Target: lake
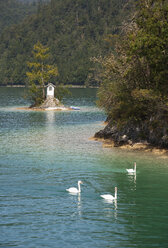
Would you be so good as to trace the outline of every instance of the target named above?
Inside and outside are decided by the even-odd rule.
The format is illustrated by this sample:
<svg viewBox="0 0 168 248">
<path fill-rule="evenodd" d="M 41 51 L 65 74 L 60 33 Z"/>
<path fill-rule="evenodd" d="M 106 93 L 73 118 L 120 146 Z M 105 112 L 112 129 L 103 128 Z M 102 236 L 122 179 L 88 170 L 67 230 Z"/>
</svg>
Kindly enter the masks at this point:
<svg viewBox="0 0 168 248">
<path fill-rule="evenodd" d="M 96 107 L 96 89 L 71 89 L 72 94 L 63 99 L 65 106 L 75 106 L 80 107 L 80 111 L 59 112 L 47 111 L 45 112 L 18 110 L 17 107 L 29 106 L 29 102 L 23 98 L 24 94 L 24 88 L 0 88 L 0 246 L 5 248 L 12 247 L 39 248 L 44 247 L 61 248 L 65 247 L 72 248 L 109 248 L 113 247 L 117 248 L 134 247 L 142 248 L 163 247 L 168 248 L 168 157 L 145 152 L 135 152 L 113 148 L 103 148 L 101 142 L 97 142 L 90 139 L 95 133 L 104 127 L 103 123 L 106 118 L 105 113 Z M 118 196 L 117 201 L 109 202 L 102 199 L 100 195 L 106 193 L 114 194 L 114 186 L 118 186 Z M 72 186 L 76 187 L 79 179 L 85 184 L 81 185 L 82 192 L 77 195 L 70 194 L 65 190 Z M 126 174 L 126 168 L 132 168 L 135 160 L 137 164 L 137 171 L 136 176 Z"/>
</svg>

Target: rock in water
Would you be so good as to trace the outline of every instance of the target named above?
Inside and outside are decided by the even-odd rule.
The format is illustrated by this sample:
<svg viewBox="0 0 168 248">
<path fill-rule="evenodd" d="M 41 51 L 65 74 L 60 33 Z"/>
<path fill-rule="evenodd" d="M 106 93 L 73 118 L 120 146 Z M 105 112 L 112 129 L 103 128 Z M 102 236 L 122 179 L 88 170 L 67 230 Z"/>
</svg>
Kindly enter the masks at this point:
<svg viewBox="0 0 168 248">
<path fill-rule="evenodd" d="M 61 103 L 57 98 L 51 97 L 47 97 L 47 99 L 38 107 L 44 109 L 49 108 L 64 107 L 63 103 L 62 105 Z"/>
</svg>

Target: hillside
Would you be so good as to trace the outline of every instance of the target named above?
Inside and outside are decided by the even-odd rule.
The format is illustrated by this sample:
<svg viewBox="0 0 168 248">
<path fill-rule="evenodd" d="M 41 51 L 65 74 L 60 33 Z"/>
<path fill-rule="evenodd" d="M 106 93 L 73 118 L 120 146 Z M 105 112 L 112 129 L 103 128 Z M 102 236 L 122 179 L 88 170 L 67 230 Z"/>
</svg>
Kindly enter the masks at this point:
<svg viewBox="0 0 168 248">
<path fill-rule="evenodd" d="M 34 0 L 32 3 L 28 1 L 14 0 L 0 0 L 0 8 L 1 12 L 0 17 L 0 33 L 7 27 L 13 25 L 13 24 L 17 24 L 23 20 L 26 17 L 36 12 L 37 8 L 37 2 L 36 4 Z"/>
<path fill-rule="evenodd" d="M 37 14 L 27 18 L 24 22 L 3 32 L 0 38 L 0 51 L 1 55 L 0 62 L 0 84 L 26 84 L 25 72 L 27 71 L 26 61 L 30 60 L 33 45 L 39 40 L 44 45 L 50 47 L 51 55 L 49 63 L 57 64 L 59 71 L 59 76 L 58 80 L 62 83 L 82 84 L 87 80 L 93 81 L 91 57 L 106 53 L 110 49 L 105 39 L 110 34 L 116 34 L 118 31 L 122 22 L 126 17 L 130 11 L 131 8 L 128 0 L 67 0 L 63 1 L 57 0 L 52 0 L 52 1 L 39 9 Z"/>
</svg>

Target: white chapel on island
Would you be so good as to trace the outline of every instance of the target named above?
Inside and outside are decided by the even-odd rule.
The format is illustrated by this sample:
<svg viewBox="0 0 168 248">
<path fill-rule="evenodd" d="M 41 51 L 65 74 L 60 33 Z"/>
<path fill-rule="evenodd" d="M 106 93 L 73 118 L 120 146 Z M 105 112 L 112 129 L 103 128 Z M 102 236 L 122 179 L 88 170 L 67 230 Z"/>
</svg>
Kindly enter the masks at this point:
<svg viewBox="0 0 168 248">
<path fill-rule="evenodd" d="M 55 85 L 54 85 L 51 83 L 50 83 L 46 86 L 47 88 L 46 98 L 54 98 L 54 95 Z"/>
<path fill-rule="evenodd" d="M 43 103 L 42 103 L 40 107 L 41 109 L 50 110 L 67 110 L 67 108 L 65 108 L 63 104 L 59 101 L 60 100 L 54 97 L 54 93 L 56 86 L 54 84 L 50 83 L 47 83 L 49 84 L 45 86 L 46 90 L 46 98 Z"/>
</svg>

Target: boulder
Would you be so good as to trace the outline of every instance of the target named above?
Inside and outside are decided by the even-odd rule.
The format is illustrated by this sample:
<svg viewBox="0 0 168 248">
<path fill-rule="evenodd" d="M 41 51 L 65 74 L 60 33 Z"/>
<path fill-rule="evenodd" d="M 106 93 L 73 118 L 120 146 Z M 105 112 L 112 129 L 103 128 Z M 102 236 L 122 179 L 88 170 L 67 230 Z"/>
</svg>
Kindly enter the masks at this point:
<svg viewBox="0 0 168 248">
<path fill-rule="evenodd" d="M 39 106 L 38 107 L 38 108 L 43 109 L 51 108 L 64 107 L 63 103 L 62 105 L 61 103 L 57 98 L 51 97 L 47 97 L 45 101 Z"/>
</svg>

